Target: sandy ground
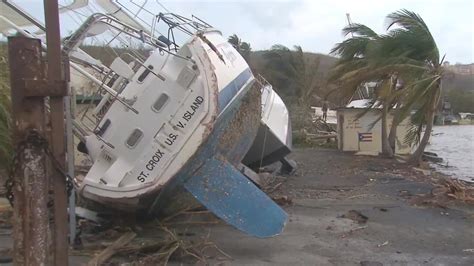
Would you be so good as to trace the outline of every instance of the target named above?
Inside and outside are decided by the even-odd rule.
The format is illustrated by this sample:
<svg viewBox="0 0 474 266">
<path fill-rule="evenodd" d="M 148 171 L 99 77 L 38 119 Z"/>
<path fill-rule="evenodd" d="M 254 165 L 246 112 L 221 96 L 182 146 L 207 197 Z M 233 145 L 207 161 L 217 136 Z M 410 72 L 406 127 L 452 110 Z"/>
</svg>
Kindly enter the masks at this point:
<svg viewBox="0 0 474 266">
<path fill-rule="evenodd" d="M 457 201 L 434 201 L 424 195 L 429 195 L 433 187 L 427 181 L 431 177 L 426 177 L 391 160 L 377 158 L 356 156 L 334 150 L 314 149 L 298 149 L 290 156 L 298 162 L 299 168 L 295 175 L 276 178 L 266 187 L 274 198 L 283 198 L 286 202 L 283 207 L 289 213 L 289 220 L 282 234 L 268 239 L 257 239 L 244 234 L 206 214 L 192 220 L 203 222 L 178 226 L 174 228 L 184 236 L 196 239 L 206 237 L 232 258 L 230 259 L 217 252 L 206 263 L 222 265 L 436 265 L 474 265 L 474 206 L 469 206 Z M 153 240 L 159 241 L 161 236 L 153 225 L 144 225 L 133 228 L 139 236 L 135 241 Z M 90 255 L 78 251 L 71 258 L 71 265 L 81 265 L 90 259 Z M 0 236 L 0 248 L 11 247 L 11 239 L 6 228 Z M 194 261 L 179 259 L 170 260 L 171 264 L 186 264 Z M 124 258 L 111 260 L 119 264 L 124 262 Z"/>
<path fill-rule="evenodd" d="M 432 187 L 424 181 L 415 181 L 416 173 L 408 169 L 400 169 L 400 165 L 390 160 L 355 156 L 332 150 L 317 150 L 305 149 L 294 151 L 292 158 L 299 162 L 299 169 L 296 176 L 288 177 L 276 194 L 289 196 L 294 204 L 284 207 L 291 217 L 282 235 L 269 239 L 255 239 L 239 233 L 227 226 L 213 227 L 213 238 L 221 248 L 234 258 L 234 264 L 268 265 L 372 265 L 407 265 L 474 265 L 474 252 L 469 250 L 474 248 L 474 208 L 453 202 L 444 204 L 424 204 L 417 199 L 416 195 L 429 193 Z M 353 209 L 368 218 L 366 223 L 361 224 L 350 219 L 340 217 Z M 413 201 L 422 206 L 413 205 Z"/>
</svg>

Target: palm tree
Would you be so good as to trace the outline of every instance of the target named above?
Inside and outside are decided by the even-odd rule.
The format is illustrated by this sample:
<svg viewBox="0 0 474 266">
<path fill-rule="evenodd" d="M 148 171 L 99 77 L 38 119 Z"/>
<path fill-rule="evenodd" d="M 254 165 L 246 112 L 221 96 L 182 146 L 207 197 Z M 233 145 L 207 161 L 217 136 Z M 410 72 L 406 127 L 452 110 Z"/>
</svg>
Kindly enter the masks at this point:
<svg viewBox="0 0 474 266">
<path fill-rule="evenodd" d="M 232 35 L 228 37 L 228 41 L 236 50 L 240 49 L 241 41 L 241 39 L 235 34 Z"/>
<path fill-rule="evenodd" d="M 440 57 L 439 51 L 436 43 L 427 25 L 419 15 L 413 12 L 404 9 L 390 14 L 387 17 L 389 24 L 387 37 L 392 48 L 391 53 L 394 55 L 391 64 L 395 67 L 399 67 L 411 72 L 416 79 L 412 78 L 409 84 L 406 85 L 406 92 L 403 103 L 403 107 L 400 109 L 401 117 L 408 114 L 415 106 L 416 111 L 412 118 L 412 122 L 417 126 L 415 132 L 420 133 L 423 125 L 427 125 L 417 148 L 410 158 L 409 162 L 415 164 L 419 163 L 430 137 L 433 126 L 434 118 L 435 114 L 441 94 L 443 70 L 442 65 L 443 61 Z M 416 140 L 416 134 L 410 134 L 410 141 Z"/>
<path fill-rule="evenodd" d="M 381 120 L 382 148 L 382 154 L 389 157 L 393 157 L 393 150 L 389 142 L 387 126 L 387 117 L 389 112 L 393 107 L 393 97 L 392 95 L 397 83 L 396 72 L 391 68 L 384 64 L 384 59 L 385 55 L 382 51 L 383 43 L 385 39 L 370 28 L 362 24 L 350 24 L 342 30 L 345 36 L 349 35 L 353 36 L 338 44 L 331 50 L 331 54 L 337 55 L 340 57 L 333 69 L 329 79 L 339 85 L 339 90 L 342 90 L 344 95 L 351 96 L 362 86 L 366 83 L 375 81 L 378 85 L 371 104 L 367 109 L 377 106 L 382 108 L 381 116 L 372 125 Z M 360 116 L 365 115 L 363 111 Z"/>
<path fill-rule="evenodd" d="M 294 46 L 294 50 L 290 50 L 288 47 L 281 45 L 274 45 L 270 50 L 263 55 L 263 56 L 266 61 L 266 66 L 264 72 L 265 75 L 272 84 L 279 84 L 280 90 L 286 94 L 290 94 L 296 98 L 301 105 L 306 105 L 314 92 L 318 88 L 322 85 L 322 79 L 318 72 L 319 70 L 320 59 L 317 57 L 313 59 L 308 59 L 305 55 L 301 46 Z"/>
<path fill-rule="evenodd" d="M 232 34 L 234 35 L 229 36 L 228 41 L 239 53 L 248 63 L 250 56 L 251 48 L 250 44 L 246 42 L 242 42 L 242 41 L 236 34 Z"/>
<path fill-rule="evenodd" d="M 238 50 L 239 52 L 246 61 L 249 62 L 250 54 L 252 49 L 251 48 L 250 44 L 247 42 L 241 42 L 240 49 Z"/>
</svg>

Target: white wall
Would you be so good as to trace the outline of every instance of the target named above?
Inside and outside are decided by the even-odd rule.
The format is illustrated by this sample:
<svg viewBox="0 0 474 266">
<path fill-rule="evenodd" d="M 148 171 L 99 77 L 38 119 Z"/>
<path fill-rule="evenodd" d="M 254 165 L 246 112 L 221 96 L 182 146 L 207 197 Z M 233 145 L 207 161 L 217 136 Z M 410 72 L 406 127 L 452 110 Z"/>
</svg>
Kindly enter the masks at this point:
<svg viewBox="0 0 474 266">
<path fill-rule="evenodd" d="M 357 115 L 364 111 L 363 109 L 353 109 L 340 109 L 337 111 L 338 123 L 338 135 L 339 149 L 346 151 L 359 151 L 373 153 L 379 153 L 382 151 L 381 138 L 381 120 L 378 121 L 372 128 L 371 125 L 380 115 L 381 109 L 372 109 L 357 120 Z M 396 154 L 406 154 L 410 153 L 411 149 L 408 145 L 404 144 L 404 140 L 407 130 L 409 127 L 409 119 L 405 119 L 397 128 Z M 363 142 L 359 140 L 359 133 L 372 133 L 372 141 Z M 387 122 L 389 131 L 393 117 L 389 113 Z M 343 121 L 339 118 L 343 115 Z"/>
</svg>

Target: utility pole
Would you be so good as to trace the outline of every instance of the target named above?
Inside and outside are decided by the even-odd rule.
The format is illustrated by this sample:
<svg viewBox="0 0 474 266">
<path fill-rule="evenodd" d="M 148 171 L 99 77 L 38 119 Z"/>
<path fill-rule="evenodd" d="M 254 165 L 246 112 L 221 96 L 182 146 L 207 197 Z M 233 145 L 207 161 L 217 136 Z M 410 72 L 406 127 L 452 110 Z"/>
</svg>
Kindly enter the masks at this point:
<svg viewBox="0 0 474 266">
<path fill-rule="evenodd" d="M 65 153 L 64 98 L 67 94 L 68 73 L 64 70 L 69 66 L 62 63 L 59 23 L 58 4 L 57 0 L 44 0 L 47 44 L 47 63 L 42 59 L 42 48 L 40 40 L 22 37 L 9 37 L 8 41 L 14 133 L 14 141 L 16 149 L 12 186 L 14 212 L 13 216 L 14 260 L 14 265 L 68 265 L 68 224 L 65 167 Z M 50 112 L 47 112 L 46 101 L 49 97 Z"/>
<path fill-rule="evenodd" d="M 39 142 L 30 137 L 32 132 L 40 136 L 45 136 L 47 119 L 44 101 L 44 95 L 34 89 L 37 84 L 45 82 L 43 62 L 41 56 L 42 50 L 40 40 L 21 37 L 9 37 L 8 44 L 13 116 L 14 120 L 14 142 L 17 148 L 14 166 L 15 171 L 12 190 L 14 198 L 13 218 L 14 258 L 14 265 L 48 265 L 48 241 L 50 229 L 49 224 L 48 202 L 49 198 L 48 170 L 47 155 Z"/>
<path fill-rule="evenodd" d="M 55 159 L 61 169 L 65 169 L 65 149 L 66 142 L 65 139 L 65 125 L 64 120 L 65 116 L 64 109 L 64 98 L 67 94 L 67 88 L 65 68 L 62 63 L 67 61 L 62 59 L 60 32 L 58 0 L 44 0 L 44 5 L 46 36 L 47 40 L 48 84 L 49 88 L 58 92 L 56 95 L 50 95 L 50 117 L 51 129 L 50 140 L 52 152 Z M 52 246 L 54 257 L 54 265 L 68 265 L 68 224 L 67 203 L 66 180 L 62 173 L 58 171 L 53 171 L 51 177 L 51 183 L 53 191 L 53 217 Z"/>
</svg>

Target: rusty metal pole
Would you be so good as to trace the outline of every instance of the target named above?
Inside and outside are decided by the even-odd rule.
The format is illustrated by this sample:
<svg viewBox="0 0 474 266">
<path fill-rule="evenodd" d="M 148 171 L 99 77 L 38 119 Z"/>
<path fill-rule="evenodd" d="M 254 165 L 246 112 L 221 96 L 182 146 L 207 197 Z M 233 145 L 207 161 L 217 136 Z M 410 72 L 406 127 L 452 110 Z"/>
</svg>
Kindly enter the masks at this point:
<svg viewBox="0 0 474 266">
<path fill-rule="evenodd" d="M 48 81 L 51 91 L 56 90 L 59 96 L 50 96 L 50 102 L 51 144 L 54 157 L 62 169 L 66 169 L 65 156 L 65 149 L 64 96 L 67 95 L 67 83 L 61 81 L 66 80 L 62 62 L 60 31 L 58 4 L 58 0 L 44 0 L 45 20 L 47 44 L 47 52 L 48 72 L 47 70 Z M 67 204 L 66 181 L 64 176 L 59 171 L 53 171 L 51 178 L 54 201 L 54 216 L 52 230 L 52 246 L 54 257 L 54 265 L 68 265 L 68 223 Z"/>
<path fill-rule="evenodd" d="M 43 148 L 28 142 L 22 146 L 17 146 L 22 150 L 15 150 L 18 157 L 14 179 L 13 193 L 14 197 L 13 231 L 14 245 L 14 265 L 48 265 L 49 214 L 47 206 L 49 189 L 48 185 L 47 156 Z M 35 85 L 44 81 L 44 69 L 41 56 L 42 50 L 40 40 L 22 37 L 8 37 L 8 47 L 12 101 L 12 107 L 14 122 L 14 141 L 17 145 L 24 140 L 32 130 L 43 136 L 45 135 L 47 118 L 44 101 L 44 95 L 35 94 Z"/>
</svg>

